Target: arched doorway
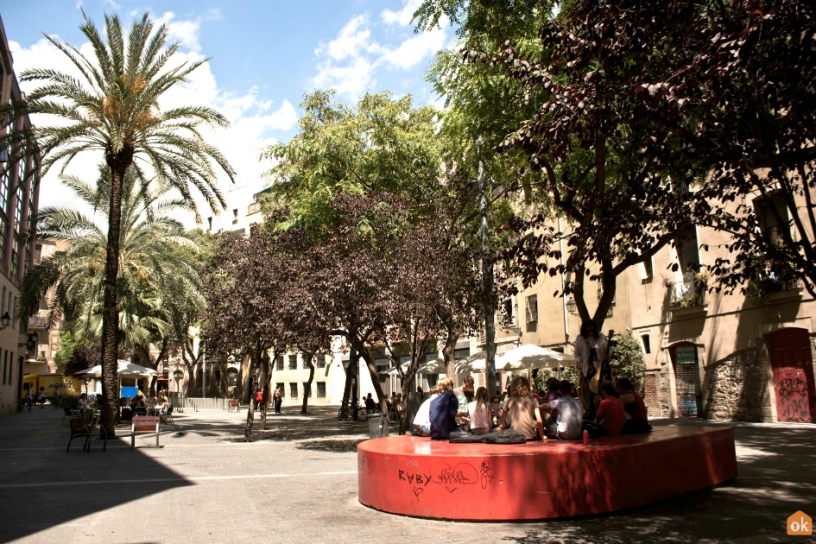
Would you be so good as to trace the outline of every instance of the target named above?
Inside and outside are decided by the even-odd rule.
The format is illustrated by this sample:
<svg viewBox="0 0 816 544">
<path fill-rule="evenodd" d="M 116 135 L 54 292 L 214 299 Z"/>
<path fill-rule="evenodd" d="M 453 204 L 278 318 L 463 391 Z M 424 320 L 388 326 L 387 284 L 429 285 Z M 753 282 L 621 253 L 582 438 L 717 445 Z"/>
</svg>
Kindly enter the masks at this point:
<svg viewBox="0 0 816 544">
<path fill-rule="evenodd" d="M 816 422 L 816 393 L 814 389 L 813 365 L 808 330 L 798 328 L 787 328 L 773 332 L 767 337 L 773 374 L 777 411 L 777 420 L 781 422 Z"/>
<path fill-rule="evenodd" d="M 675 374 L 678 413 L 680 417 L 703 417 L 700 371 L 696 345 L 690 342 L 681 342 L 670 346 L 669 350 Z"/>
</svg>

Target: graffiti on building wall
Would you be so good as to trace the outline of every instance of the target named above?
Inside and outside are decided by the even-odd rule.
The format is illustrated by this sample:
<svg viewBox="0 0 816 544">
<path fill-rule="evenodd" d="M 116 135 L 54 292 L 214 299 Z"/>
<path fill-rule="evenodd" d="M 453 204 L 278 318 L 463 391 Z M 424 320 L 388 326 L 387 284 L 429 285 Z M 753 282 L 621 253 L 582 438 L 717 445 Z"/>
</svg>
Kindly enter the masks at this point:
<svg viewBox="0 0 816 544">
<path fill-rule="evenodd" d="M 777 386 L 778 405 L 782 408 L 782 412 L 778 414 L 778 419 L 786 421 L 798 421 L 811 422 L 808 394 L 808 383 L 797 376 L 778 379 Z"/>
</svg>

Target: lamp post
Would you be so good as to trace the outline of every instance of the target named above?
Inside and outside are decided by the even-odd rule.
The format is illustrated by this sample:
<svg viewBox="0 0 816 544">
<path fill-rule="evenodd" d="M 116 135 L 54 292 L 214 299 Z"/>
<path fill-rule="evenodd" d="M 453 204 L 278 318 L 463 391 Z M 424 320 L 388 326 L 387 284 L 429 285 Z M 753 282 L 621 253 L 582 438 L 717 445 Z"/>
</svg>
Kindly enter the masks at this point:
<svg viewBox="0 0 816 544">
<path fill-rule="evenodd" d="M 0 318 L 0 330 L 2 330 L 6 329 L 9 325 L 11 321 L 11 317 L 7 311 Z"/>
</svg>

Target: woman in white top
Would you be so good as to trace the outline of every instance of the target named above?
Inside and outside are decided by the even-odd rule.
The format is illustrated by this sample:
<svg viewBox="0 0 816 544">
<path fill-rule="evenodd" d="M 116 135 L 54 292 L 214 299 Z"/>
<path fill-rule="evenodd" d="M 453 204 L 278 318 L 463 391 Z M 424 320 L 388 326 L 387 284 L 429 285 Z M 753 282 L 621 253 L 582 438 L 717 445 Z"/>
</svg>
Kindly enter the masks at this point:
<svg viewBox="0 0 816 544">
<path fill-rule="evenodd" d="M 439 396 L 439 388 L 435 386 L 432 390 L 430 397 L 421 404 L 416 414 L 412 423 L 412 433 L 416 436 L 430 437 L 430 405 L 432 400 Z"/>
<path fill-rule="evenodd" d="M 485 387 L 480 387 L 476 392 L 474 400 L 468 404 L 468 411 L 470 423 L 470 429 L 471 433 L 479 435 L 489 432 L 491 427 L 491 414 L 488 393 Z"/>
</svg>

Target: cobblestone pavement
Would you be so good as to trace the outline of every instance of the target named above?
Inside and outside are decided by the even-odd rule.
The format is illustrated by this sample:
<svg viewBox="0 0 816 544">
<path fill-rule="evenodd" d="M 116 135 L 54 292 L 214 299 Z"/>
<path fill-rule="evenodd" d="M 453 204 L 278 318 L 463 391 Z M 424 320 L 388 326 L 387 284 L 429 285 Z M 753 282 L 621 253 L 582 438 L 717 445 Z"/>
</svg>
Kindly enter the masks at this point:
<svg viewBox="0 0 816 544">
<path fill-rule="evenodd" d="M 306 417 L 293 412 L 270 418 L 267 431 L 256 431 L 253 443 L 241 442 L 246 411 L 179 413 L 174 424 L 164 427 L 159 450 L 150 437 L 137 437 L 137 450 L 129 449 L 129 437 L 111 440 L 105 453 L 96 439 L 89 454 L 83 453 L 80 439 L 65 453 L 69 432 L 60 412 L 48 407 L 0 419 L 0 542 L 130 543 L 288 542 L 499 542 L 531 544 L 541 542 L 766 542 L 785 541 L 785 518 L 800 509 L 816 518 L 816 425 L 785 425 L 735 424 L 740 475 L 735 483 L 628 512 L 604 516 L 534 523 L 464 523 L 423 520 L 385 514 L 362 506 L 357 501 L 356 444 L 366 438 L 366 423 L 337 422 L 334 408 L 312 408 Z M 657 425 L 700 423 L 660 421 Z"/>
</svg>

